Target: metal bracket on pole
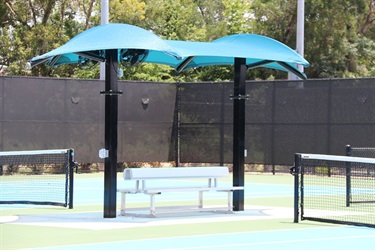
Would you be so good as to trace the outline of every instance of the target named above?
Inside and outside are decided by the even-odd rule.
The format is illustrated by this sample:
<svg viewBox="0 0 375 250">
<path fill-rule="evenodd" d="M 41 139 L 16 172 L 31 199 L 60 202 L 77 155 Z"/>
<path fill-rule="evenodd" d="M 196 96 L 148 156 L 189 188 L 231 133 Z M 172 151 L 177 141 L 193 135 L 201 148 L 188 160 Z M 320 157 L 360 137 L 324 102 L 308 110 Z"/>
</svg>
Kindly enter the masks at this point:
<svg viewBox="0 0 375 250">
<path fill-rule="evenodd" d="M 105 149 L 100 149 L 99 152 L 99 158 L 104 159 L 109 157 L 109 151 Z"/>
<path fill-rule="evenodd" d="M 237 95 L 230 95 L 230 100 L 248 100 L 250 98 L 248 94 L 244 95 L 239 94 Z"/>
<path fill-rule="evenodd" d="M 121 91 L 116 91 L 111 90 L 107 91 L 101 91 L 100 94 L 103 95 L 122 95 L 123 92 Z"/>
</svg>

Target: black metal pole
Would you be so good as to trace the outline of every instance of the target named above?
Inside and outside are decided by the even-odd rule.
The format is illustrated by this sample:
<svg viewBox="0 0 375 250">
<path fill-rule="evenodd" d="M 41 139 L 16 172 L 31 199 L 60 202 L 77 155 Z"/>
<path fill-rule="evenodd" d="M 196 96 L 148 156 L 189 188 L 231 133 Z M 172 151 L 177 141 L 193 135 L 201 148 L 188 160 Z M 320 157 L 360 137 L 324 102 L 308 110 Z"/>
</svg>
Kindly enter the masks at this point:
<svg viewBox="0 0 375 250">
<path fill-rule="evenodd" d="M 104 218 L 115 218 L 116 214 L 117 169 L 117 135 L 118 113 L 118 73 L 117 75 L 118 67 L 118 56 L 117 49 L 106 50 L 105 82 L 105 92 L 101 93 L 105 95 L 105 149 L 108 150 L 108 157 L 105 158 L 104 163 Z"/>
<path fill-rule="evenodd" d="M 220 159 L 219 157 L 220 162 L 220 166 L 223 166 L 224 164 L 225 159 L 224 158 L 224 154 L 225 150 L 224 145 L 225 139 L 224 141 L 225 133 L 225 100 L 226 96 L 225 93 L 225 89 L 224 84 L 221 84 L 221 103 L 220 122 L 220 144 L 219 151 Z"/>
<path fill-rule="evenodd" d="M 245 111 L 246 89 L 245 80 L 246 82 L 246 70 L 247 70 L 245 58 L 235 58 L 234 69 L 235 70 L 234 83 L 233 108 L 234 106 L 233 119 L 233 186 L 244 186 L 244 161 L 245 139 Z M 244 211 L 244 190 L 236 190 L 233 194 L 233 211 Z"/>
</svg>

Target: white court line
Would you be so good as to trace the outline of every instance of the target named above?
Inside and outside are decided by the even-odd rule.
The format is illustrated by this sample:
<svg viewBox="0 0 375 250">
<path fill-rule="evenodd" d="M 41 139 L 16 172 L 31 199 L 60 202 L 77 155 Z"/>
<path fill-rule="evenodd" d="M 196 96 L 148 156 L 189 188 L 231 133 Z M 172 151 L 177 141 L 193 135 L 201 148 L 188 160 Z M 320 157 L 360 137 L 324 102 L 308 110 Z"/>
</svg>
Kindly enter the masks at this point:
<svg viewBox="0 0 375 250">
<path fill-rule="evenodd" d="M 206 217 L 201 217 L 198 212 L 199 218 L 185 217 L 187 218 L 181 217 L 175 219 L 165 218 L 159 218 L 161 219 L 154 218 L 148 219 L 140 217 L 122 216 L 111 219 L 103 219 L 99 213 L 72 213 L 53 215 L 25 215 L 20 217 L 19 220 L 11 223 L 22 225 L 28 225 L 52 227 L 83 229 L 94 230 L 103 230 L 146 227 L 150 227 L 166 225 L 191 224 L 195 224 L 217 222 L 224 222 L 260 220 L 265 220 L 281 218 L 292 218 L 293 214 L 293 208 L 256 206 L 245 206 L 245 211 L 236 212 L 228 215 L 218 214 L 213 213 Z M 149 211 L 146 208 L 142 213 Z M 211 206 L 207 206 L 208 209 Z M 79 216 L 74 216 L 74 214 Z"/>
<path fill-rule="evenodd" d="M 16 221 L 20 218 L 17 216 L 0 216 L 0 224 L 3 223 L 7 223 L 15 221 Z"/>
</svg>

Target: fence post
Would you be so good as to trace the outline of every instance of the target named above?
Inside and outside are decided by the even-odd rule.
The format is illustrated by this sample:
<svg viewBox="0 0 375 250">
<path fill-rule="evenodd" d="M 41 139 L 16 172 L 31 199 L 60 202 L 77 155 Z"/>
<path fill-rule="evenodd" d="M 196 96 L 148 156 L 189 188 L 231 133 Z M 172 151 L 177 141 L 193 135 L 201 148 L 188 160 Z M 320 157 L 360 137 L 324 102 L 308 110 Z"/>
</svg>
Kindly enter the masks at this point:
<svg viewBox="0 0 375 250">
<path fill-rule="evenodd" d="M 175 167 L 179 167 L 180 159 L 180 124 L 181 100 L 181 86 L 179 82 L 177 82 L 176 85 L 176 93 L 174 121 L 174 128 L 175 132 L 174 137 L 175 135 L 175 145 L 174 149 L 175 161 Z"/>
</svg>

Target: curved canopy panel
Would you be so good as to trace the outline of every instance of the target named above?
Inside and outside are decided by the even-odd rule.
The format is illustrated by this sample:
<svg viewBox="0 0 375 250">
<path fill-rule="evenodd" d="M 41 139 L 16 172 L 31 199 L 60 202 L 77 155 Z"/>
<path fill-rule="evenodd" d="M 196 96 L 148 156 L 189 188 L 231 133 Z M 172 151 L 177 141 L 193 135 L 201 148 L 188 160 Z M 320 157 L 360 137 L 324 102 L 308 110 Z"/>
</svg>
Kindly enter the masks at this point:
<svg viewBox="0 0 375 250">
<path fill-rule="evenodd" d="M 49 66 L 57 66 L 63 64 L 68 64 L 84 62 L 85 59 L 89 59 L 95 61 L 105 61 L 105 50 L 114 49 L 119 49 L 119 56 L 131 54 L 135 51 L 142 51 L 149 55 L 157 57 L 161 54 L 166 54 L 167 57 L 172 57 L 176 60 L 182 58 L 175 51 L 158 36 L 148 31 L 133 25 L 123 24 L 104 24 L 106 25 L 97 26 L 87 30 L 79 34 L 73 38 L 64 45 L 45 54 L 35 57 L 30 61 L 32 66 L 34 66 L 44 62 Z"/>
<path fill-rule="evenodd" d="M 240 34 L 223 37 L 208 43 L 200 42 L 170 41 L 166 41 L 169 45 L 175 49 L 184 59 L 183 61 L 170 59 L 170 66 L 174 67 L 179 72 L 183 70 L 192 68 L 215 65 L 234 65 L 234 58 L 246 58 L 246 63 L 248 68 L 263 67 L 286 71 L 290 71 L 302 78 L 307 78 L 304 74 L 297 69 L 294 65 L 301 65 L 308 67 L 309 63 L 296 52 L 287 46 L 273 39 L 264 36 L 252 34 Z"/>
</svg>

